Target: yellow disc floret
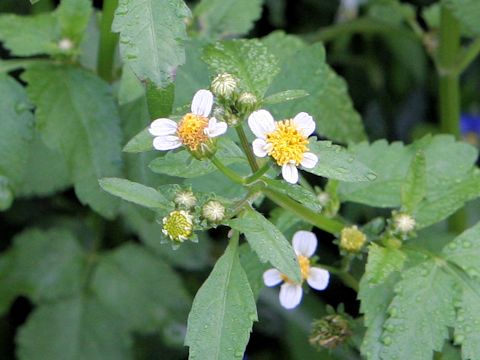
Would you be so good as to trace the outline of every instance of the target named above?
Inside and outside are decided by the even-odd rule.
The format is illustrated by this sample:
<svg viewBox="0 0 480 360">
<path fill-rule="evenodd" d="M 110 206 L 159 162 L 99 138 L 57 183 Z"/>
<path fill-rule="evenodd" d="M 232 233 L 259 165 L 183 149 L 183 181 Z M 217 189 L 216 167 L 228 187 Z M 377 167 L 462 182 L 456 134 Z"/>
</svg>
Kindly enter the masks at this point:
<svg viewBox="0 0 480 360">
<path fill-rule="evenodd" d="M 282 166 L 293 161 L 298 167 L 303 159 L 304 153 L 308 151 L 308 139 L 300 132 L 295 124 L 292 120 L 284 120 L 276 123 L 276 129 L 266 135 L 267 149 L 267 153 L 274 158 L 278 165 Z"/>
<path fill-rule="evenodd" d="M 177 131 L 177 135 L 180 139 L 183 144 L 188 147 L 192 151 L 196 151 L 199 145 L 207 141 L 208 137 L 204 131 L 208 124 L 208 118 L 199 115 L 188 113 L 183 117 L 178 126 Z"/>
<path fill-rule="evenodd" d="M 297 257 L 297 261 L 298 261 L 301 273 L 302 283 L 307 279 L 308 279 L 310 272 L 310 261 L 308 257 L 302 255 L 298 255 Z M 289 283 L 294 284 L 295 282 L 293 281 L 285 275 L 281 273 L 281 277 L 283 281 Z"/>
<path fill-rule="evenodd" d="M 181 210 L 179 211 L 174 211 L 164 218 L 163 219 L 163 227 L 162 232 L 172 240 L 178 242 L 182 242 L 188 238 L 192 234 L 193 226 L 192 216 L 186 211 Z"/>
</svg>

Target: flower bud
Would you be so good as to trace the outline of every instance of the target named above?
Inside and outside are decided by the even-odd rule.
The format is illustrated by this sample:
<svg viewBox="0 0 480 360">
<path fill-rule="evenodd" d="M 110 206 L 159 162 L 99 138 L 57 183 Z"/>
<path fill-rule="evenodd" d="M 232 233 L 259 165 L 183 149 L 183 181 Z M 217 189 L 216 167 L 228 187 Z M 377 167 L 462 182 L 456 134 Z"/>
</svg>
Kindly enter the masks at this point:
<svg viewBox="0 0 480 360">
<path fill-rule="evenodd" d="M 9 179 L 3 176 L 0 176 L 0 211 L 7 210 L 11 206 L 14 199 L 14 196 L 12 191 L 9 185 Z"/>
<path fill-rule="evenodd" d="M 214 95 L 225 98 L 229 98 L 235 90 L 237 86 L 237 82 L 231 74 L 227 73 L 217 75 L 211 84 L 211 90 Z"/>
<path fill-rule="evenodd" d="M 195 206 L 197 202 L 197 200 L 192 191 L 181 191 L 176 194 L 176 195 L 174 199 L 175 204 L 182 206 L 188 209 L 189 209 Z"/>
<path fill-rule="evenodd" d="M 330 200 L 330 195 L 326 192 L 323 191 L 318 194 L 317 195 L 318 202 L 319 202 L 321 206 L 326 206 Z"/>
<path fill-rule="evenodd" d="M 191 214 L 186 211 L 181 210 L 179 211 L 173 211 L 168 215 L 162 219 L 163 226 L 162 231 L 164 235 L 169 237 L 171 241 L 178 243 L 182 243 L 192 235 L 193 229 L 193 218 Z"/>
<path fill-rule="evenodd" d="M 204 205 L 202 209 L 202 216 L 207 220 L 214 223 L 217 223 L 221 221 L 225 218 L 225 208 L 220 202 L 215 200 L 211 200 Z"/>
<path fill-rule="evenodd" d="M 344 342 L 348 337 L 352 335 L 347 319 L 339 314 L 325 316 L 321 319 L 314 321 L 312 325 L 312 332 L 309 341 L 311 345 L 321 348 L 333 349 Z"/>
<path fill-rule="evenodd" d="M 74 47 L 74 43 L 68 38 L 64 38 L 60 40 L 57 45 L 59 49 L 65 52 L 67 52 L 73 49 Z"/>
<path fill-rule="evenodd" d="M 399 231 L 401 233 L 405 234 L 410 232 L 414 230 L 415 229 L 416 223 L 415 219 L 411 216 L 405 213 L 399 213 L 395 215 L 394 216 L 394 222 L 395 230 Z"/>
<path fill-rule="evenodd" d="M 365 234 L 359 230 L 357 226 L 355 225 L 350 227 L 346 227 L 341 231 L 340 244 L 340 248 L 348 252 L 353 253 L 358 253 L 362 248 L 366 242 L 367 239 Z"/>
<path fill-rule="evenodd" d="M 255 108 L 257 104 L 257 98 L 254 94 L 247 92 L 243 92 L 240 96 L 238 100 L 238 106 L 240 110 L 247 113 L 248 112 L 252 112 Z"/>
</svg>

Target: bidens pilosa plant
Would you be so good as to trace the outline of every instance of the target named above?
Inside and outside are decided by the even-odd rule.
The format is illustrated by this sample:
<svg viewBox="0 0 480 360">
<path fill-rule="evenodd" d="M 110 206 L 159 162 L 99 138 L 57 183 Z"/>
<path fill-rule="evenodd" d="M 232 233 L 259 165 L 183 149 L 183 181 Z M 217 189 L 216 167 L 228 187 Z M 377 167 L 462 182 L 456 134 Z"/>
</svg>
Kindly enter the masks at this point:
<svg viewBox="0 0 480 360">
<path fill-rule="evenodd" d="M 356 359 L 381 360 L 480 359 L 480 248 L 478 147 L 480 143 L 478 54 L 480 50 L 480 0 L 407 1 L 391 0 L 338 1 L 184 0 L 1 0 L 0 5 L 0 227 L 3 240 L 0 256 L 0 358 L 21 360 L 140 359 Z"/>
</svg>

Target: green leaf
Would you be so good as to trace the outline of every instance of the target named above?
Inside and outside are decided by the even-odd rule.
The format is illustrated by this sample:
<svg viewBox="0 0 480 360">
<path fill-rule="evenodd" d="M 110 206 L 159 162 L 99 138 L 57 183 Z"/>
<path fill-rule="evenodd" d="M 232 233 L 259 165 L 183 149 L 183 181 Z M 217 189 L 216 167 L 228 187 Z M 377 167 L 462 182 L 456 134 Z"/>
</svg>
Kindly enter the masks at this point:
<svg viewBox="0 0 480 360">
<path fill-rule="evenodd" d="M 126 244 L 103 257 L 95 272 L 92 282 L 92 288 L 99 300 L 114 314 L 119 318 L 123 319 L 129 329 L 142 332 L 150 332 L 163 327 L 175 321 L 184 321 L 191 304 L 190 298 L 179 278 L 168 265 L 143 247 L 132 244 Z"/>
<path fill-rule="evenodd" d="M 260 292 L 264 287 L 263 274 L 270 266 L 266 263 L 262 263 L 259 259 L 257 255 L 246 242 L 239 247 L 239 253 L 241 265 L 244 270 L 246 274 L 255 299 L 258 299 Z"/>
<path fill-rule="evenodd" d="M 213 74 L 229 73 L 236 77 L 239 81 L 239 86 L 243 91 L 247 91 L 255 94 L 259 97 L 262 97 L 275 77 L 279 70 L 276 59 L 259 40 L 253 39 L 247 40 L 244 39 L 240 40 L 233 40 L 221 42 L 208 46 L 204 49 L 203 56 L 204 60 L 209 66 Z"/>
<path fill-rule="evenodd" d="M 285 102 L 300 99 L 300 98 L 305 97 L 309 95 L 305 90 L 287 90 L 269 96 L 264 99 L 263 103 L 269 105 L 271 105 Z"/>
<path fill-rule="evenodd" d="M 28 101 L 26 93 L 22 86 L 9 76 L 4 75 L 0 75 L 0 111 L 2 119 L 0 123 L 0 153 L 2 154 L 0 158 L 0 174 L 8 177 L 10 183 L 14 189 L 20 185 L 24 177 L 28 160 L 28 148 L 33 137 L 33 131 L 34 121 L 32 113 L 30 111 L 31 106 Z"/>
<path fill-rule="evenodd" d="M 36 106 L 36 115 L 37 127 L 44 141 L 49 147 L 61 151 L 69 165 L 75 187 L 75 192 L 82 203 L 86 203 L 96 211 L 107 217 L 111 217 L 117 212 L 117 203 L 114 198 L 101 190 L 98 182 L 99 178 L 120 175 L 121 164 L 120 151 L 121 134 L 119 126 L 119 115 L 108 85 L 89 72 L 79 69 L 66 66 L 52 66 L 44 66 L 32 67 L 23 74 L 23 78 L 29 83 L 27 90 L 30 98 Z"/>
<path fill-rule="evenodd" d="M 146 128 L 133 137 L 124 147 L 123 150 L 124 152 L 133 153 L 139 153 L 154 150 L 153 145 L 153 139 L 151 134 L 149 133 L 148 128 Z"/>
<path fill-rule="evenodd" d="M 41 54 L 49 54 L 55 51 L 57 47 L 56 43 L 59 39 L 56 17 L 53 13 L 47 13 L 34 16 L 21 16 L 10 14 L 0 15 L 0 40 L 6 48 L 10 50 L 13 55 L 22 56 L 29 56 Z"/>
<path fill-rule="evenodd" d="M 315 211 L 320 212 L 322 208 L 318 201 L 316 195 L 312 192 L 299 185 L 288 184 L 283 181 L 271 179 L 263 179 L 262 181 L 266 182 L 269 187 L 279 192 L 288 196 L 311 209 Z"/>
<path fill-rule="evenodd" d="M 200 31 L 202 35 L 208 38 L 218 38 L 235 35 L 241 35 L 247 33 L 253 25 L 254 21 L 260 18 L 262 10 L 262 6 L 263 0 L 245 0 L 241 1 L 231 0 L 202 0 L 195 8 L 193 13 L 200 24 Z"/>
<path fill-rule="evenodd" d="M 392 272 L 401 271 L 407 256 L 399 249 L 382 247 L 373 243 L 369 246 L 368 257 L 368 261 L 367 263 L 364 277 L 366 282 L 371 285 L 377 285 L 385 281 Z"/>
<path fill-rule="evenodd" d="M 257 254 L 262 262 L 269 262 L 282 273 L 299 284 L 301 279 L 300 271 L 296 256 L 290 244 L 287 240 L 277 228 L 263 216 L 259 213 L 252 209 L 246 209 L 241 217 L 228 221 L 227 225 L 240 232 L 244 233 L 251 247 Z"/>
<path fill-rule="evenodd" d="M 168 117 L 172 112 L 174 97 L 175 85 L 171 84 L 164 88 L 157 88 L 152 82 L 147 82 L 147 90 L 146 92 L 148 109 L 150 114 L 150 118 L 153 119 Z"/>
<path fill-rule="evenodd" d="M 87 28 L 92 11 L 92 5 L 91 0 L 62 0 L 56 12 L 62 37 L 70 40 L 76 44 L 80 44 L 80 43 Z"/>
<path fill-rule="evenodd" d="M 102 189 L 113 195 L 147 208 L 160 209 L 169 209 L 169 201 L 159 192 L 153 188 L 125 179 L 117 178 L 104 178 L 99 180 L 100 185 Z"/>
<path fill-rule="evenodd" d="M 218 169 L 208 160 L 196 160 L 186 149 L 175 152 L 168 152 L 164 155 L 153 160 L 149 165 L 150 169 L 155 173 L 166 174 L 172 176 L 176 176 L 184 178 L 194 178 L 211 173 Z M 245 160 L 243 153 L 235 143 L 227 138 L 220 138 L 218 141 L 218 145 L 219 149 L 216 155 L 225 165 L 244 162 Z"/>
<path fill-rule="evenodd" d="M 275 118 L 281 119 L 294 117 L 298 113 L 304 111 L 312 115 L 316 122 L 316 133 L 336 141 L 348 143 L 358 142 L 366 139 L 366 137 L 359 114 L 354 110 L 345 82 L 326 64 L 324 46 L 319 43 L 311 46 L 301 46 L 299 50 L 292 54 L 286 51 L 279 59 L 282 68 L 269 89 L 268 93 L 274 93 L 291 89 L 302 89 L 310 95 L 295 101 L 274 105 L 271 109 Z M 290 38 L 281 38 L 275 37 L 287 46 L 291 42 Z M 281 47 L 281 42 L 274 45 Z M 268 44 L 267 38 L 263 42 Z"/>
<path fill-rule="evenodd" d="M 238 255 L 238 237 L 236 241 L 231 241 L 224 254 L 217 262 L 209 277 L 202 286 L 195 297 L 191 311 L 189 315 L 187 332 L 185 343 L 190 349 L 189 359 L 210 359 L 214 360 L 239 358 L 243 356 L 252 328 L 253 322 L 257 320 L 257 315 L 254 297 L 246 275 L 240 263 Z"/>
<path fill-rule="evenodd" d="M 421 150 L 419 150 L 412 159 L 409 169 L 406 176 L 405 181 L 401 188 L 401 197 L 402 205 L 408 213 L 412 214 L 420 202 L 424 199 L 426 192 L 426 163 L 425 156 Z"/>
<path fill-rule="evenodd" d="M 349 182 L 371 182 L 377 178 L 377 175 L 359 160 L 357 158 L 354 153 L 338 145 L 334 145 L 329 141 L 317 141 L 313 138 L 312 138 L 309 145 L 309 149 L 318 156 L 319 160 L 314 168 L 310 169 L 304 169 L 305 171 L 310 172 L 316 175 L 338 180 Z"/>
<path fill-rule="evenodd" d="M 465 231 L 446 246 L 443 250 L 443 252 L 448 260 L 453 262 L 462 268 L 466 272 L 472 276 L 480 276 L 480 262 L 478 261 L 480 256 L 480 223 L 477 223 L 475 226 Z"/>
<path fill-rule="evenodd" d="M 475 0 L 442 0 L 442 4 L 443 4 L 450 8 L 454 15 L 460 22 L 464 27 L 469 34 L 478 36 L 480 33 L 480 25 L 478 21 L 480 17 L 480 3 Z"/>
<path fill-rule="evenodd" d="M 382 359 L 380 355 L 383 348 L 382 338 L 383 328 L 385 322 L 387 318 L 387 309 L 394 296 L 394 286 L 399 280 L 399 273 L 391 273 L 383 282 L 376 285 L 372 285 L 368 283 L 365 275 L 360 282 L 360 290 L 357 297 L 361 300 L 361 306 L 360 310 L 364 315 L 364 322 L 367 329 L 361 347 L 361 353 L 369 360 L 378 360 Z"/>
<path fill-rule="evenodd" d="M 478 280 L 474 283 L 474 287 L 465 287 L 462 294 L 460 302 L 460 307 L 457 312 L 455 331 L 455 341 L 462 345 L 462 359 L 476 359 L 480 353 L 480 332 L 479 328 L 480 318 L 480 309 L 479 292 L 480 284 Z"/>
<path fill-rule="evenodd" d="M 83 359 L 96 360 L 130 360 L 132 356 L 130 348 L 132 342 L 121 320 L 91 294 L 63 299 L 59 302 L 49 303 L 36 308 L 22 327 L 17 335 L 16 342 L 18 346 L 17 353 L 20 360 L 38 359 L 61 360 L 79 360 Z"/>
<path fill-rule="evenodd" d="M 190 11 L 182 0 L 120 0 L 112 27 L 112 31 L 120 33 L 120 52 L 124 61 L 129 64 L 137 76 L 142 80 L 150 80 L 159 87 L 163 87 L 169 84 L 172 80 L 176 67 L 184 63 L 185 57 L 183 42 L 187 38 L 186 29 L 186 20 L 190 15 Z"/>
<path fill-rule="evenodd" d="M 403 359 L 431 359 L 434 351 L 441 351 L 444 342 L 448 335 L 448 327 L 454 326 L 455 316 L 455 309 L 453 305 L 456 292 L 455 287 L 455 280 L 433 259 L 413 267 L 402 274 L 402 279 L 395 287 L 395 297 L 387 310 L 390 316 L 383 326 L 385 330 L 382 339 L 384 346 L 381 354 L 384 359 L 398 358 Z"/>
<path fill-rule="evenodd" d="M 51 301 L 58 298 L 74 295 L 80 292 L 85 280 L 85 264 L 82 250 L 71 234 L 65 230 L 55 229 L 44 231 L 34 229 L 25 231 L 14 238 L 13 247 L 2 258 L 6 267 L 0 276 L 0 313 L 6 310 L 14 298 L 20 295 L 29 296 L 34 302 Z"/>
</svg>

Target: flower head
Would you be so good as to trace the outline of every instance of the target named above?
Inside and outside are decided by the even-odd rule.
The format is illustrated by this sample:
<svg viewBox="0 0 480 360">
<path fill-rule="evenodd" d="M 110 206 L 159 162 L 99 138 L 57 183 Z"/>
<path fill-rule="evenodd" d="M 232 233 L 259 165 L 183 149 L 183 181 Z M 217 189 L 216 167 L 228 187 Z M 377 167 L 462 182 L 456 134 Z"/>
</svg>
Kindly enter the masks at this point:
<svg viewBox="0 0 480 360">
<path fill-rule="evenodd" d="M 58 48 L 63 51 L 69 51 L 73 49 L 74 45 L 74 43 L 68 38 L 62 38 L 58 43 Z"/>
<path fill-rule="evenodd" d="M 210 145 L 211 139 L 223 134 L 227 131 L 227 124 L 224 122 L 219 122 L 213 117 L 209 119 L 213 104 L 213 95 L 210 91 L 201 89 L 195 94 L 191 105 L 191 113 L 187 113 L 178 123 L 172 120 L 164 118 L 157 119 L 150 124 L 149 132 L 154 136 L 153 145 L 155 149 L 164 151 L 174 149 L 184 145 L 192 152 L 201 151 Z"/>
<path fill-rule="evenodd" d="M 182 210 L 177 210 L 170 213 L 170 214 L 163 218 L 162 223 L 163 223 L 163 227 L 162 231 L 164 235 L 168 236 L 172 241 L 180 243 L 184 241 L 189 238 L 192 234 L 193 228 L 193 218 L 191 214 L 186 211 Z"/>
<path fill-rule="evenodd" d="M 356 225 L 353 226 L 342 228 L 340 239 L 340 245 L 341 249 L 351 253 L 358 253 L 362 248 L 366 242 L 367 238 L 365 234 L 361 231 L 360 231 Z"/>
<path fill-rule="evenodd" d="M 225 215 L 225 208 L 219 201 L 211 200 L 204 205 L 202 209 L 202 216 L 209 221 L 214 222 L 219 222 L 224 219 Z"/>
<path fill-rule="evenodd" d="M 192 191 L 186 190 L 185 191 L 181 191 L 177 193 L 174 199 L 174 202 L 178 205 L 182 206 L 188 209 L 193 208 L 196 204 L 197 200 L 195 196 Z"/>
<path fill-rule="evenodd" d="M 270 113 L 265 110 L 259 110 L 254 112 L 249 116 L 248 121 L 249 127 L 257 138 L 252 142 L 253 150 L 256 156 L 260 157 L 271 156 L 282 169 L 282 176 L 288 182 L 293 183 L 297 183 L 299 178 L 297 167 L 301 165 L 305 168 L 314 168 L 319 158 L 313 153 L 309 152 L 308 146 L 309 142 L 308 137 L 315 131 L 315 123 L 310 115 L 304 112 L 298 114 L 292 119 L 285 120 L 276 122 Z"/>
<path fill-rule="evenodd" d="M 215 95 L 227 98 L 231 96 L 235 90 L 237 86 L 237 82 L 235 78 L 231 74 L 227 73 L 223 73 L 216 76 L 212 82 L 211 87 L 212 91 Z"/>
<path fill-rule="evenodd" d="M 287 309 L 295 308 L 301 301 L 303 294 L 302 285 L 305 280 L 313 289 L 319 290 L 323 290 L 327 287 L 329 280 L 329 272 L 320 268 L 311 266 L 310 258 L 315 252 L 317 245 L 317 239 L 314 233 L 307 231 L 298 231 L 294 235 L 292 241 L 294 250 L 297 256 L 297 260 L 300 266 L 302 279 L 300 284 L 294 282 L 276 269 L 268 269 L 263 275 L 263 279 L 266 286 L 270 287 L 275 286 L 282 282 L 279 297 L 281 305 Z"/>
<path fill-rule="evenodd" d="M 414 230 L 416 225 L 416 223 L 415 219 L 411 216 L 405 213 L 399 213 L 394 216 L 394 221 L 395 229 L 401 233 L 405 234 L 410 232 Z"/>
</svg>

